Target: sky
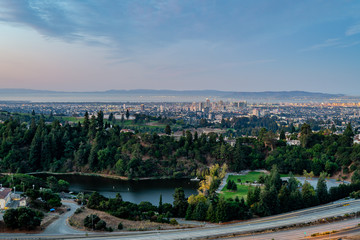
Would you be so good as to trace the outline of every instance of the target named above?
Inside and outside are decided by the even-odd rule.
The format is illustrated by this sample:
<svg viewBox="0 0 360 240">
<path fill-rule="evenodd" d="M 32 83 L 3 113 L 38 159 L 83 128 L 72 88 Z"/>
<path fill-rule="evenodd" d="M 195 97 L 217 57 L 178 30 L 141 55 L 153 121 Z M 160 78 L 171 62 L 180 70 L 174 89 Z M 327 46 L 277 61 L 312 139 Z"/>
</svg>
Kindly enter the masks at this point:
<svg viewBox="0 0 360 240">
<path fill-rule="evenodd" d="M 159 89 L 192 90 L 208 89 L 230 91 L 283 91 L 298 90 L 329 93 L 340 93 L 352 95 L 360 95 L 360 0 L 305 0 L 299 1 L 277 0 L 133 0 L 85 0 L 81 1 L 63 0 L 0 0 L 0 88 L 22 88 L 64 91 L 100 91 L 112 89 Z"/>
</svg>

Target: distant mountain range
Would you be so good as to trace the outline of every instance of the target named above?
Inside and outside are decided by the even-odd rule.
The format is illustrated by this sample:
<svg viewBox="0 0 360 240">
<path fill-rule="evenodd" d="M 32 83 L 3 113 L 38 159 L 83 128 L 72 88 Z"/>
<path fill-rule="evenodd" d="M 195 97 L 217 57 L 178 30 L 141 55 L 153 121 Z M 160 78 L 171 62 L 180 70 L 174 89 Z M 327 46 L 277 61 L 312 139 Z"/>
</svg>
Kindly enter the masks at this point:
<svg viewBox="0 0 360 240">
<path fill-rule="evenodd" d="M 252 99 L 256 98 L 267 99 L 302 99 L 300 98 L 309 99 L 324 99 L 344 97 L 347 95 L 341 94 L 333 94 L 313 92 L 299 91 L 275 91 L 253 92 L 220 91 L 216 90 L 157 90 L 145 89 L 123 90 L 109 90 L 105 91 L 85 92 L 76 92 L 54 91 L 41 90 L 23 89 L 8 89 L 4 88 L 0 90 L 0 94 L 47 94 L 51 95 L 53 94 L 57 95 L 66 94 L 80 94 L 101 95 L 106 94 L 115 95 L 141 95 L 164 96 L 214 96 L 224 98 L 235 98 Z"/>
</svg>

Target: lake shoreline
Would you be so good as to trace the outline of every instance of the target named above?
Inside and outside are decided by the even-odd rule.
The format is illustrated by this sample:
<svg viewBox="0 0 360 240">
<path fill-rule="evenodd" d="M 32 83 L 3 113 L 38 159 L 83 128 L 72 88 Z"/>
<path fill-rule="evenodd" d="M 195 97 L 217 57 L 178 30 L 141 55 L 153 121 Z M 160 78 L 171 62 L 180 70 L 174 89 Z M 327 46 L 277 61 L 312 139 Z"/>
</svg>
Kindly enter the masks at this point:
<svg viewBox="0 0 360 240">
<path fill-rule="evenodd" d="M 43 172 L 39 172 L 23 173 L 26 174 L 35 176 L 39 174 L 56 175 L 63 175 L 86 176 L 101 177 L 110 179 L 114 179 L 126 181 L 136 181 L 155 180 L 174 179 L 191 179 L 191 177 L 187 176 L 179 178 L 175 178 L 170 176 L 154 177 L 149 177 L 137 178 L 129 179 L 128 177 L 115 175 L 98 173 L 91 173 L 73 172 L 59 173 L 55 172 L 41 171 Z M 2 173 L 0 174 L 7 175 L 11 175 L 8 173 Z"/>
</svg>

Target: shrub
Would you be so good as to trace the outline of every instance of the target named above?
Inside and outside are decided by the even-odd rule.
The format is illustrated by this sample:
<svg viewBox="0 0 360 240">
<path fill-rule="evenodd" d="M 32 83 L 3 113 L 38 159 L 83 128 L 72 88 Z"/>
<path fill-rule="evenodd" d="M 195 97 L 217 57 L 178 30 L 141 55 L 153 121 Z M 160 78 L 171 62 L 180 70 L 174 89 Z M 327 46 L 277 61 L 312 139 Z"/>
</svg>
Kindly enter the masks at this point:
<svg viewBox="0 0 360 240">
<path fill-rule="evenodd" d="M 83 212 L 83 209 L 81 208 L 77 208 L 75 212 L 73 213 L 78 214 L 79 214 Z"/>
<path fill-rule="evenodd" d="M 106 222 L 103 220 L 101 220 L 97 222 L 95 226 L 95 229 L 98 230 L 102 230 L 106 229 Z"/>
<path fill-rule="evenodd" d="M 118 229 L 121 230 L 123 229 L 123 224 L 120 222 L 118 225 Z"/>
<path fill-rule="evenodd" d="M 352 172 L 356 170 L 357 168 L 358 167 L 354 164 L 353 163 L 350 167 L 350 171 Z"/>
<path fill-rule="evenodd" d="M 84 220 L 84 226 L 91 229 L 95 229 L 96 224 L 101 220 L 97 215 L 93 214 L 86 216 Z"/>
<path fill-rule="evenodd" d="M 170 222 L 171 225 L 178 225 L 178 223 L 175 219 L 171 219 Z"/>
</svg>

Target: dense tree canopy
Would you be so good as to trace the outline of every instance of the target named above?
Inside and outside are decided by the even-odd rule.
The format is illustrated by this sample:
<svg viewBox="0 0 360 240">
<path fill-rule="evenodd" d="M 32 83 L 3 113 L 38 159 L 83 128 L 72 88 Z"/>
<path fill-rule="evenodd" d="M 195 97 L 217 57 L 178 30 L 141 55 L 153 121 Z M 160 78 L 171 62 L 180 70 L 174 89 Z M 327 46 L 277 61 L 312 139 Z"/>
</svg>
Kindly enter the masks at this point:
<svg viewBox="0 0 360 240">
<path fill-rule="evenodd" d="M 119 125 L 109 125 L 103 118 L 103 113 L 99 112 L 95 117 L 86 113 L 82 123 L 72 124 L 61 124 L 56 118 L 51 123 L 45 122 L 43 118 L 33 118 L 28 124 L 11 118 L 0 124 L 0 170 L 4 172 L 61 171 L 101 172 L 125 176 L 132 178 L 167 176 L 177 177 L 193 176 L 200 170 L 206 169 L 207 165 L 216 163 L 221 164 L 226 163 L 231 171 L 265 168 L 270 170 L 273 165 L 277 165 L 279 172 L 284 173 L 293 172 L 301 175 L 304 169 L 317 175 L 323 172 L 333 174 L 338 171 L 344 169 L 344 173 L 354 171 L 360 163 L 360 145 L 351 143 L 354 135 L 350 123 L 342 135 L 329 134 L 324 132 L 313 132 L 309 124 L 302 125 L 300 131 L 301 146 L 289 146 L 285 144 L 284 135 L 282 131 L 280 141 L 275 133 L 278 129 L 272 128 L 270 132 L 265 128 L 260 128 L 258 132 L 258 138 L 241 137 L 236 139 L 236 144 L 232 146 L 220 135 L 214 133 L 200 134 L 187 131 L 179 139 L 166 135 L 159 135 L 155 133 L 138 133 L 122 132 Z M 231 123 L 235 126 L 245 126 L 240 117 L 239 119 L 233 119 Z M 254 117 L 251 121 L 271 121 L 271 118 L 258 119 Z M 59 188 L 66 188 L 66 184 L 57 183 Z M 138 122 L 147 116 L 138 115 Z M 173 123 L 169 120 L 162 119 L 168 123 Z"/>
</svg>

